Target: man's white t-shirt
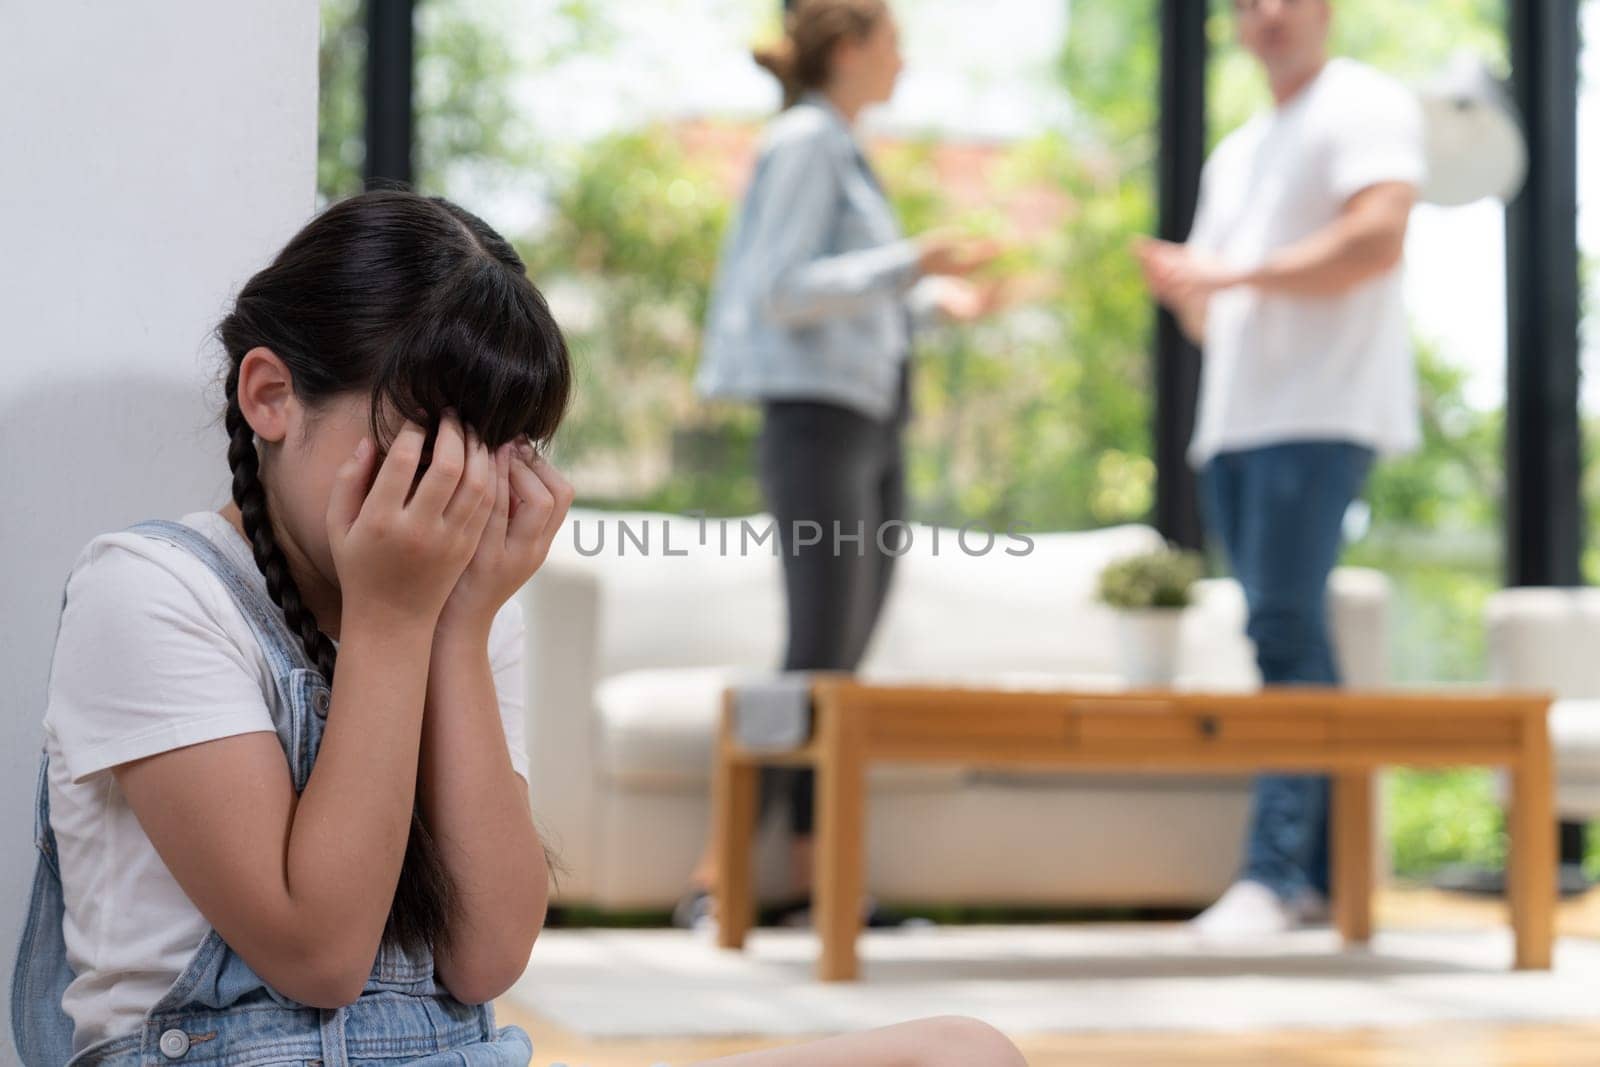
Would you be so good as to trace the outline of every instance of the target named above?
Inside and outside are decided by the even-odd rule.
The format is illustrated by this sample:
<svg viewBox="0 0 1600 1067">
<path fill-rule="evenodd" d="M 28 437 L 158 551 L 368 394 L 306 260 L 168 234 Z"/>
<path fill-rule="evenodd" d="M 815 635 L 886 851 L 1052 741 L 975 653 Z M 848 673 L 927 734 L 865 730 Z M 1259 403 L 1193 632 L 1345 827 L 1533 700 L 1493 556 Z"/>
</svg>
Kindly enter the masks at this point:
<svg viewBox="0 0 1600 1067">
<path fill-rule="evenodd" d="M 1199 468 L 1216 454 L 1299 440 L 1345 440 L 1388 453 L 1407 451 L 1419 443 L 1417 389 L 1400 273 L 1398 268 L 1335 297 L 1309 297 L 1268 293 L 1245 286 L 1218 292 L 1209 304 L 1196 426 L 1188 457 Z M 1401 84 L 1361 63 L 1333 58 L 1305 89 L 1285 104 L 1255 117 L 1220 143 L 1205 166 L 1191 244 L 1239 268 L 1256 268 L 1275 252 L 1331 224 L 1354 194 L 1381 182 L 1421 183 L 1427 171 L 1420 104 Z"/>
<path fill-rule="evenodd" d="M 49 685 L 45 723 L 51 824 L 57 840 L 65 905 L 64 936 L 75 978 L 64 997 L 64 1008 L 75 1024 L 74 1048 L 138 1030 L 144 1017 L 180 975 L 211 927 L 165 867 L 109 771 L 117 765 L 189 745 L 252 732 L 272 732 L 277 692 L 264 654 L 226 587 L 199 558 L 166 542 L 124 532 L 97 537 L 79 555 L 71 574 Z M 488 647 L 511 764 L 524 779 L 529 775 L 524 740 L 523 621 L 515 598 L 495 618 Z M 266 590 L 248 545 L 224 517 L 203 511 L 181 520 L 202 532 Z"/>
</svg>

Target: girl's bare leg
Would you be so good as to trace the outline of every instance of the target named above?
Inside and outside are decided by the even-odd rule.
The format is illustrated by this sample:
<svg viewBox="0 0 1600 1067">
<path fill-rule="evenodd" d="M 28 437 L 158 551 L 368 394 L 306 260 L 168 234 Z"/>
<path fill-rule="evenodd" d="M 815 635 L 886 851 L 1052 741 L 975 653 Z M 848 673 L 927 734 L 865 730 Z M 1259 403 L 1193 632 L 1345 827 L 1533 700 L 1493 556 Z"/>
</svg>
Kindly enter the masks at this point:
<svg viewBox="0 0 1600 1067">
<path fill-rule="evenodd" d="M 996 1029 L 975 1019 L 951 1016 L 926 1019 L 802 1044 L 730 1056 L 703 1063 L 695 1067 L 1026 1067 L 1026 1060 L 1013 1043 Z"/>
</svg>

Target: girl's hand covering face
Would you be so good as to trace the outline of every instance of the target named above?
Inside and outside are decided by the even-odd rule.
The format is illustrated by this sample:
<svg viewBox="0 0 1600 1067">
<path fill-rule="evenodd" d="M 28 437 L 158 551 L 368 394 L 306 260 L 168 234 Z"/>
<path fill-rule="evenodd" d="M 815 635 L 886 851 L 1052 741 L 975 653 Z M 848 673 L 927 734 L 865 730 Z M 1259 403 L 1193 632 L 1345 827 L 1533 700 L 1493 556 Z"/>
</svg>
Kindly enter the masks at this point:
<svg viewBox="0 0 1600 1067">
<path fill-rule="evenodd" d="M 470 447 L 479 450 L 491 466 L 494 489 L 493 504 L 475 553 L 450 595 L 441 615 L 441 627 L 464 627 L 484 638 L 497 611 L 529 580 L 545 560 L 573 501 L 574 491 L 569 482 L 546 461 L 524 437 L 491 451 L 469 437 Z"/>
<path fill-rule="evenodd" d="M 344 617 L 367 611 L 392 621 L 433 622 L 476 549 L 496 504 L 495 467 L 487 451 L 473 444 L 454 413 L 447 413 L 439 425 L 429 462 L 423 463 L 428 432 L 415 422 L 405 423 L 379 465 L 374 444 L 365 437 L 337 474 L 327 513 L 329 542 L 342 591 Z"/>
</svg>

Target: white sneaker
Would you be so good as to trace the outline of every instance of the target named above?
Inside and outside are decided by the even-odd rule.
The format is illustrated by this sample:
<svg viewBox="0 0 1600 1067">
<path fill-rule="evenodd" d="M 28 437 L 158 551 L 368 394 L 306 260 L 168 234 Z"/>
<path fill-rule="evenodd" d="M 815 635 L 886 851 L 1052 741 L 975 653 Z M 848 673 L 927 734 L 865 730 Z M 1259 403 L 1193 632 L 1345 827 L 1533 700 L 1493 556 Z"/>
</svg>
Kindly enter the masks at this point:
<svg viewBox="0 0 1600 1067">
<path fill-rule="evenodd" d="M 1327 897 L 1315 890 L 1307 889 L 1295 900 L 1294 905 L 1298 913 L 1298 924 L 1302 927 L 1329 925 L 1332 920 L 1330 903 Z"/>
<path fill-rule="evenodd" d="M 1191 929 L 1202 937 L 1211 940 L 1234 940 L 1272 937 L 1322 921 L 1327 912 L 1326 903 L 1321 894 L 1309 890 L 1291 900 L 1285 900 L 1264 884 L 1251 880 L 1241 880 L 1229 888 L 1217 902 L 1192 921 Z"/>
</svg>

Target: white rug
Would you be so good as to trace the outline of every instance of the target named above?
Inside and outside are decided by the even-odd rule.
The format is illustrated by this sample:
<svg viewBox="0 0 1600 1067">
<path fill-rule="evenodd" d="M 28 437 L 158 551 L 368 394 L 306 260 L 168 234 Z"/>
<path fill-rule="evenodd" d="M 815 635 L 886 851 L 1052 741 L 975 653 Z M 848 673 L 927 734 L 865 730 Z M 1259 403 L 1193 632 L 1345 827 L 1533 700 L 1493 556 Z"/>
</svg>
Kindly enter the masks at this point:
<svg viewBox="0 0 1600 1067">
<path fill-rule="evenodd" d="M 1510 973 L 1510 935 L 1492 930 L 1381 933 L 1368 951 L 1344 952 L 1329 931 L 1306 931 L 1250 952 L 1198 946 L 1181 926 L 1149 924 L 941 928 L 873 933 L 862 939 L 863 981 L 823 985 L 812 978 L 817 942 L 808 932 L 758 931 L 743 954 L 718 950 L 706 936 L 667 930 L 551 930 L 540 936 L 529 970 L 510 995 L 522 1006 L 567 1029 L 595 1038 L 819 1034 L 884 1025 L 921 1016 L 954 1013 L 977 1016 L 1012 1034 L 1079 1032 L 1230 1031 L 1406 1027 L 1459 1021 L 1548 1022 L 1600 1020 L 1600 941 L 1563 940 L 1552 972 Z"/>
</svg>

